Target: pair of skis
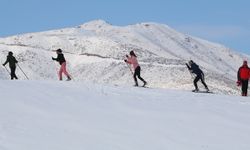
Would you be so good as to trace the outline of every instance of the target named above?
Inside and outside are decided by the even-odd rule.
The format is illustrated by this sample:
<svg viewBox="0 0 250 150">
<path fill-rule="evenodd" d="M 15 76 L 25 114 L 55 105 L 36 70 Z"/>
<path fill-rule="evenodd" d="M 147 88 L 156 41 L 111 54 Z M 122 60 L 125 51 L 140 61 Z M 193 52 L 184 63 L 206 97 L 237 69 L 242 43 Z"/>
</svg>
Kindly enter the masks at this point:
<svg viewBox="0 0 250 150">
<path fill-rule="evenodd" d="M 192 92 L 197 93 L 208 93 L 213 94 L 213 92 L 211 91 L 200 91 L 192 90 Z"/>
</svg>

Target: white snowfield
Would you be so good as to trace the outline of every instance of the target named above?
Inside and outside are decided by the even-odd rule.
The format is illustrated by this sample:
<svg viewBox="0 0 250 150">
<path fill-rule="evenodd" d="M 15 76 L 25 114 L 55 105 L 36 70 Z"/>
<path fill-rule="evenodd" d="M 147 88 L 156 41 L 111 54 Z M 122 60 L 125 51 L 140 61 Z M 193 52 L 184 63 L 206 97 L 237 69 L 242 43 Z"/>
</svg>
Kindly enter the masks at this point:
<svg viewBox="0 0 250 150">
<path fill-rule="evenodd" d="M 104 85 L 80 82 L 38 81 L 0 81 L 0 149 L 3 150 L 250 150 L 250 103 L 249 98 L 211 94 L 202 94 L 185 91 L 130 87 L 126 86 L 122 86 Z"/>
<path fill-rule="evenodd" d="M 123 61 L 124 57 L 129 51 L 134 50 L 138 57 L 142 70 L 142 76 L 148 82 L 150 87 L 173 89 L 189 90 L 193 89 L 192 78 L 185 65 L 188 60 L 193 59 L 204 70 L 206 81 L 212 91 L 219 93 L 237 95 L 238 91 L 236 84 L 236 76 L 238 68 L 242 65 L 243 60 L 250 60 L 250 56 L 238 53 L 221 45 L 210 42 L 194 37 L 177 32 L 166 25 L 154 23 L 142 23 L 123 27 L 113 26 L 101 20 L 96 20 L 76 27 L 37 33 L 31 33 L 3 38 L 0 38 L 0 61 L 4 62 L 9 51 L 13 51 L 15 56 L 19 60 L 19 64 L 22 68 L 32 80 L 57 80 L 57 72 L 59 65 L 51 60 L 51 56 L 57 56 L 53 50 L 60 48 L 64 51 L 68 64 L 68 69 L 75 81 L 84 81 L 105 84 L 110 84 L 126 86 L 134 84 L 131 74 L 127 66 Z M 0 79 L 9 79 L 9 76 L 4 68 L 0 66 Z M 17 74 L 20 79 L 25 79 L 19 69 L 17 69 Z M 200 85 L 201 90 L 204 87 Z"/>
</svg>

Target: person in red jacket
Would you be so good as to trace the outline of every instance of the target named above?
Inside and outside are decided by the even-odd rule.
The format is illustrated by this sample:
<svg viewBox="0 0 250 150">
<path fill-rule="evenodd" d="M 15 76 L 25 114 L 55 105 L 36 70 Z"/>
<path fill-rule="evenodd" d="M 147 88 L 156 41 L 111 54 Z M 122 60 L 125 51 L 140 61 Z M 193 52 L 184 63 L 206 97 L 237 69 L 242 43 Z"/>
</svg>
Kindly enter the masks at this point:
<svg viewBox="0 0 250 150">
<path fill-rule="evenodd" d="M 247 96 L 248 88 L 248 84 L 250 76 L 250 68 L 248 66 L 247 61 L 244 61 L 242 66 L 239 68 L 237 77 L 238 77 L 237 85 L 240 86 L 241 84 L 242 90 L 242 96 Z"/>
<path fill-rule="evenodd" d="M 127 54 L 126 57 L 128 58 L 124 60 L 125 62 L 132 65 L 134 70 L 134 74 L 133 75 L 135 83 L 135 86 L 138 86 L 137 76 L 143 83 L 143 87 L 145 87 L 147 83 L 140 75 L 140 73 L 141 69 L 139 64 L 137 60 L 137 56 L 135 55 L 134 51 L 130 51 L 130 58 Z"/>
</svg>

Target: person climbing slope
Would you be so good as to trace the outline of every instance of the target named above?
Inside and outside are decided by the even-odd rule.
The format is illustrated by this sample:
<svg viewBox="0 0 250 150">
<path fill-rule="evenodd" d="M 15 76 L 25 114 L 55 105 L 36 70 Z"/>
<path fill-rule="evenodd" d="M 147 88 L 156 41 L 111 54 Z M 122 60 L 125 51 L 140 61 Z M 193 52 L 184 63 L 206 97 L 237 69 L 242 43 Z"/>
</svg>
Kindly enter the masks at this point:
<svg viewBox="0 0 250 150">
<path fill-rule="evenodd" d="M 204 74 L 202 70 L 200 69 L 198 65 L 191 60 L 187 63 L 189 64 L 186 63 L 186 65 L 190 72 L 196 75 L 195 79 L 194 79 L 193 83 L 195 87 L 196 88 L 192 91 L 194 92 L 198 92 L 199 90 L 197 83 L 200 79 L 205 88 L 208 93 L 209 90 L 207 84 L 205 82 Z"/>
<path fill-rule="evenodd" d="M 68 72 L 67 73 L 66 65 L 66 61 L 63 54 L 61 49 L 57 49 L 56 51 L 57 55 L 57 58 L 53 58 L 52 56 L 52 60 L 58 61 L 61 66 L 58 74 L 59 76 L 59 80 L 62 80 L 62 73 L 64 73 L 67 77 L 67 81 L 70 81 L 71 79 L 71 78 Z"/>
<path fill-rule="evenodd" d="M 239 68 L 237 76 L 238 79 L 237 84 L 239 86 L 241 86 L 241 89 L 242 93 L 241 91 L 242 96 L 247 96 L 248 92 L 248 84 L 250 76 L 250 67 L 249 69 L 246 59 L 244 62 L 243 60 L 243 65 Z"/>
<path fill-rule="evenodd" d="M 9 66 L 11 71 L 10 76 L 11 76 L 11 80 L 16 79 L 17 81 L 18 78 L 15 73 L 16 69 L 16 65 L 18 62 L 14 56 L 13 57 L 13 52 L 10 51 L 8 54 L 7 58 L 4 64 L 2 65 L 5 66 L 8 62 L 9 64 Z"/>
<path fill-rule="evenodd" d="M 133 76 L 134 78 L 135 86 L 138 86 L 137 76 L 143 83 L 143 87 L 145 87 L 147 83 L 144 79 L 140 76 L 141 68 L 137 60 L 137 56 L 135 55 L 134 51 L 130 51 L 130 56 L 126 55 L 127 59 L 124 60 L 126 63 L 131 64 L 134 70 Z"/>
</svg>

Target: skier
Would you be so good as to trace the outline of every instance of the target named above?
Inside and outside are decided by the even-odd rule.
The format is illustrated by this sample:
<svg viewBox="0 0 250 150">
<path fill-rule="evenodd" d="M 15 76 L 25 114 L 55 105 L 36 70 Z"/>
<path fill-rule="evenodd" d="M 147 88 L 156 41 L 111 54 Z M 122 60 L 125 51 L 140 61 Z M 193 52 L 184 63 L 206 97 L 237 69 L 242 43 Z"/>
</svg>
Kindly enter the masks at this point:
<svg viewBox="0 0 250 150">
<path fill-rule="evenodd" d="M 242 90 L 242 96 L 247 96 L 248 88 L 248 84 L 250 76 L 250 68 L 248 66 L 247 61 L 243 61 L 243 65 L 239 68 L 237 76 L 238 78 L 237 85 L 240 86 L 241 84 Z"/>
<path fill-rule="evenodd" d="M 187 63 L 189 64 L 186 63 L 186 65 L 190 72 L 195 74 L 196 76 L 193 82 L 195 87 L 195 89 L 191 91 L 196 92 L 200 91 L 199 90 L 197 83 L 200 79 L 205 88 L 208 93 L 209 91 L 208 87 L 205 82 L 204 75 L 203 71 L 200 69 L 198 65 L 191 60 Z"/>
<path fill-rule="evenodd" d="M 56 51 L 57 55 L 57 58 L 53 58 L 52 56 L 52 60 L 58 61 L 61 66 L 59 72 L 59 80 L 62 80 L 62 73 L 64 73 L 67 77 L 67 81 L 70 81 L 71 79 L 70 75 L 69 74 L 66 69 L 66 61 L 63 54 L 61 49 L 57 49 Z"/>
<path fill-rule="evenodd" d="M 140 75 L 141 68 L 140 67 L 137 60 L 137 56 L 135 55 L 134 51 L 130 51 L 130 58 L 127 54 L 126 57 L 128 58 L 124 60 L 125 62 L 132 65 L 134 69 L 134 73 L 133 75 L 135 83 L 135 86 L 138 86 L 137 76 L 143 83 L 143 87 L 145 87 L 147 83 Z"/>
<path fill-rule="evenodd" d="M 7 58 L 4 64 L 2 65 L 5 66 L 8 62 L 9 64 L 9 66 L 11 71 L 10 76 L 11 76 L 11 80 L 16 79 L 17 80 L 18 79 L 15 73 L 16 69 L 16 63 L 18 63 L 18 62 L 14 56 L 13 57 L 13 52 L 10 51 L 8 54 Z"/>
</svg>

